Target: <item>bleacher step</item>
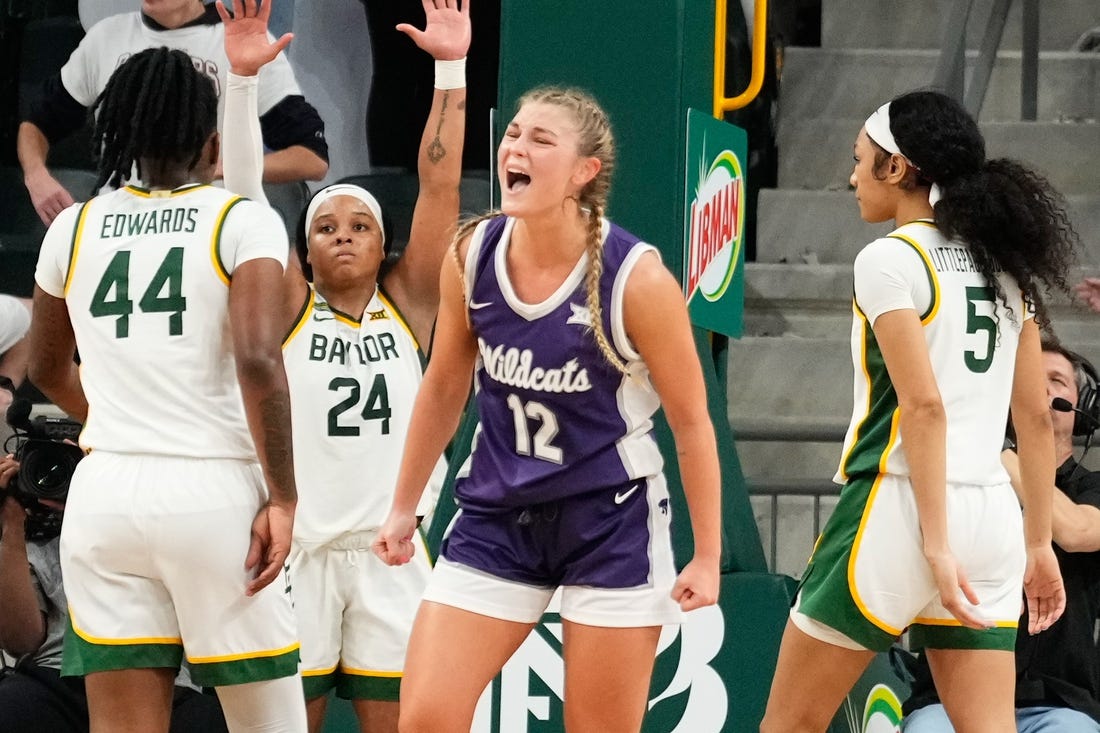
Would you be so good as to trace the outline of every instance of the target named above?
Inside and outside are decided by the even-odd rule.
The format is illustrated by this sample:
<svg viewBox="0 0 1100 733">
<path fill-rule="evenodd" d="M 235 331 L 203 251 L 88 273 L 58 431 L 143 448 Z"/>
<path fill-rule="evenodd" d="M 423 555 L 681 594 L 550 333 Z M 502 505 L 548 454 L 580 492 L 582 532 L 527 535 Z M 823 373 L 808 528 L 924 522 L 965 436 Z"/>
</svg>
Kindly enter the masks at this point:
<svg viewBox="0 0 1100 733">
<path fill-rule="evenodd" d="M 833 48 L 892 47 L 902 45 L 914 48 L 939 48 L 954 0 L 822 0 L 822 45 Z M 1041 4 L 1039 40 L 1041 50 L 1067 50 L 1085 30 L 1100 24 L 1096 0 L 1049 0 Z M 968 48 L 979 48 L 984 27 L 994 0 L 975 0 L 967 27 Z M 1021 2 L 1013 2 L 1007 17 L 1002 40 L 1002 48 L 1017 49 L 1021 48 Z"/>
<path fill-rule="evenodd" d="M 802 121 L 825 118 L 863 118 L 884 102 L 904 92 L 932 87 L 939 54 L 938 50 L 900 49 L 835 49 L 790 47 L 785 51 L 782 81 L 781 120 Z M 1096 119 L 1100 116 L 1100 53 L 1073 53 L 1065 51 L 1049 51 L 1040 53 L 1038 72 L 1037 120 Z M 980 121 L 1012 121 L 1020 119 L 1021 55 L 1019 51 L 1001 51 L 995 62 L 980 117 Z M 972 70 L 977 59 L 977 52 L 968 52 L 968 69 Z"/>
</svg>

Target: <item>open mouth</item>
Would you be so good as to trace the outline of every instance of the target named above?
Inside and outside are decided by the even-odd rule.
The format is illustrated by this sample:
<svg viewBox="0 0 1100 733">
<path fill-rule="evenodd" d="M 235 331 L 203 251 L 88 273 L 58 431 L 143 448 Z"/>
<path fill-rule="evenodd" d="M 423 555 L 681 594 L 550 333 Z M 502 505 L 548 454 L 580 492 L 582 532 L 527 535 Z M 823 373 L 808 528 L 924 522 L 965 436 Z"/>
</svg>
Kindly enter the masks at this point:
<svg viewBox="0 0 1100 733">
<path fill-rule="evenodd" d="M 530 184 L 531 180 L 530 176 L 520 171 L 508 170 L 506 173 L 506 187 L 511 192 L 518 192 L 524 189 Z"/>
</svg>

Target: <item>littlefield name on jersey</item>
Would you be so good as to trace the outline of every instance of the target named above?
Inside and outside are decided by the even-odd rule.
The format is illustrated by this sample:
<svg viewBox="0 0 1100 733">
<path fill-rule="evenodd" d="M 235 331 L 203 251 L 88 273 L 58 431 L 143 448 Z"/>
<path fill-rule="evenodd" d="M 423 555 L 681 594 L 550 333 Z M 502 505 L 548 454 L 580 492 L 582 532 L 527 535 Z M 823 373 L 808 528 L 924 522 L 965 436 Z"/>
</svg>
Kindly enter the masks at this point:
<svg viewBox="0 0 1100 733">
<path fill-rule="evenodd" d="M 586 369 L 580 368 L 576 359 L 571 359 L 559 368 L 546 369 L 539 367 L 532 367 L 533 355 L 531 349 L 506 348 L 502 345 L 492 347 L 479 337 L 478 342 L 484 368 L 489 377 L 501 384 L 534 391 L 553 393 L 569 393 L 589 391 L 592 387 Z"/>
</svg>

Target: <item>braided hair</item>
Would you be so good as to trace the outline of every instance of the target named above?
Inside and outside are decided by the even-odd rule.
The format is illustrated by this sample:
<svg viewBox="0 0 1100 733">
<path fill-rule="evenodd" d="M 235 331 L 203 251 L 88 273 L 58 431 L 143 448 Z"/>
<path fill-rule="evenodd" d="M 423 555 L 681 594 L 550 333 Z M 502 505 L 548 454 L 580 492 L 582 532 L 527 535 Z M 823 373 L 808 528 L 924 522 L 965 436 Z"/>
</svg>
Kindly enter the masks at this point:
<svg viewBox="0 0 1100 733">
<path fill-rule="evenodd" d="M 182 51 L 161 47 L 147 49 L 132 55 L 116 69 L 91 109 L 95 119 L 93 150 L 98 162 L 97 188 L 106 185 L 117 187 L 130 177 L 136 165 L 137 176 L 143 179 L 148 172 L 142 170 L 142 161 L 191 170 L 198 162 L 204 146 L 217 126 L 217 95 L 212 81 L 196 70 L 191 58 Z"/>
<path fill-rule="evenodd" d="M 1001 270 L 1012 276 L 1020 286 L 1026 302 L 1035 309 L 1037 325 L 1046 326 L 1049 320 L 1042 290 L 1068 290 L 1066 278 L 1069 267 L 1073 264 L 1079 239 L 1070 222 L 1063 197 L 1042 176 L 1021 163 L 1006 159 L 986 159 L 985 144 L 977 123 L 958 102 L 939 92 L 921 91 L 904 94 L 890 102 L 890 129 L 901 151 L 917 169 L 908 185 L 938 185 L 943 193 L 934 207 L 934 221 L 945 237 L 966 241 L 976 266 L 1003 304 L 1009 304 L 996 276 Z M 889 153 L 880 148 L 876 149 L 876 170 L 889 159 Z"/>
</svg>

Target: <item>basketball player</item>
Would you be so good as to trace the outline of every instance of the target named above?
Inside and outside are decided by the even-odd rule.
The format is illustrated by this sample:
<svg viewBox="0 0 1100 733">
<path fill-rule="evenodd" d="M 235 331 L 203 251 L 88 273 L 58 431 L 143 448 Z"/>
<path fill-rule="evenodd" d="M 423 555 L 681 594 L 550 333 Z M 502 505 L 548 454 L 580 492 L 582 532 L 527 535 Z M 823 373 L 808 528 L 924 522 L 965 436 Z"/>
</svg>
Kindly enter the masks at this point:
<svg viewBox="0 0 1100 733">
<path fill-rule="evenodd" d="M 426 30 L 398 25 L 437 62 L 436 92 L 420 146 L 420 186 L 408 246 L 394 264 L 383 262 L 393 232 L 386 232 L 379 204 L 369 192 L 357 186 L 337 184 L 318 191 L 303 213 L 297 236 L 302 268 L 288 267 L 283 311 L 290 334 L 283 347 L 291 394 L 300 492 L 291 569 L 295 606 L 301 622 L 304 685 L 311 731 L 322 729 L 329 690 L 353 701 L 363 732 L 397 731 L 399 687 L 411 625 L 431 569 L 423 547 L 415 562 L 392 568 L 370 553 L 370 544 L 387 513 L 439 301 L 439 270 L 458 218 L 466 92 L 463 66 L 471 35 L 468 3 L 425 1 Z M 259 196 L 259 128 L 254 100 L 256 74 L 273 50 L 265 30 L 268 3 L 260 11 L 236 1 L 233 20 L 225 14 L 227 53 L 233 63 L 227 102 L 226 185 Z M 430 512 L 435 490 L 427 492 L 417 516 Z M 440 460 L 431 484 L 441 486 L 445 466 Z"/>
<path fill-rule="evenodd" d="M 1051 424 L 1038 332 L 1047 317 L 1040 283 L 1062 286 L 1075 239 L 1058 196 L 1044 179 L 1010 160 L 986 160 L 984 142 L 975 122 L 958 103 L 934 91 L 901 95 L 870 116 L 856 138 L 851 182 L 864 221 L 896 221 L 896 231 L 866 246 L 856 258 L 852 351 L 855 368 L 853 416 L 836 480 L 844 484 L 836 510 L 824 529 L 803 578 L 784 637 L 761 731 L 824 731 L 840 703 L 876 652 L 884 650 L 909 626 L 911 645 L 926 648 L 939 693 L 958 731 L 1013 730 L 1013 651 L 1022 590 L 1027 595 L 1030 634 L 1048 628 L 1060 615 L 1066 600 L 1051 542 L 1051 478 L 1055 471 Z M 1023 516 L 1000 457 L 1003 430 L 1010 406 L 1019 441 Z"/>
<path fill-rule="evenodd" d="M 388 562 L 399 564 L 414 558 L 415 508 L 431 467 L 456 428 L 474 373 L 480 428 L 470 462 L 454 487 L 461 509 L 450 528 L 414 626 L 402 694 L 402 731 L 469 731 L 477 698 L 539 619 L 557 588 L 563 588 L 566 727 L 578 731 L 639 731 L 646 708 L 650 675 L 662 624 L 680 622 L 682 612 L 716 602 L 719 552 L 719 467 L 702 376 L 681 290 L 652 247 L 603 218 L 615 156 L 609 119 L 594 100 L 577 90 L 539 89 L 525 94 L 497 152 L 504 216 L 493 215 L 465 226 L 441 275 L 441 305 L 433 357 L 417 400 L 393 506 L 374 548 Z M 650 416 L 662 404 L 674 434 L 694 532 L 695 554 L 677 578 L 670 545 L 667 489 Z"/>
<path fill-rule="evenodd" d="M 41 248 L 31 332 L 31 379 L 62 409 L 85 424 L 80 443 L 91 452 L 75 469 L 61 541 L 61 562 L 71 614 L 62 667 L 66 675 L 85 675 L 92 731 L 168 731 L 173 677 L 185 654 L 197 685 L 217 687 L 230 730 L 305 731 L 295 623 L 286 584 L 278 581 L 289 551 L 296 496 L 292 458 L 289 397 L 279 346 L 284 330 L 277 302 L 287 248 L 285 229 L 273 209 L 209 186 L 218 157 L 215 90 L 184 52 L 162 48 L 141 51 L 119 67 L 97 103 L 96 136 L 102 150 L 98 184 L 119 185 L 134 167 L 147 188 L 129 186 L 64 210 L 49 230 Z M 74 345 L 80 351 L 80 372 L 73 363 Z"/>
</svg>

